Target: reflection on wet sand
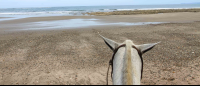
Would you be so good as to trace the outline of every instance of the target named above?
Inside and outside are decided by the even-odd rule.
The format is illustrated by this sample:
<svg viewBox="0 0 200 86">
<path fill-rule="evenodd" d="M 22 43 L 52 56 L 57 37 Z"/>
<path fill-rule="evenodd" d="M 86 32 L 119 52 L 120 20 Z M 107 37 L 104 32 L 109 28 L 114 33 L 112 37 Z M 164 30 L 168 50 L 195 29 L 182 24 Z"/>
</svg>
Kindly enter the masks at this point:
<svg viewBox="0 0 200 86">
<path fill-rule="evenodd" d="M 134 23 L 124 22 L 108 23 L 95 21 L 100 19 L 96 19 L 92 18 L 94 19 L 74 19 L 64 20 L 50 21 L 46 21 L 38 22 L 28 23 L 26 24 L 28 28 L 29 27 L 31 28 L 20 29 L 23 30 L 35 30 L 50 29 L 69 29 L 73 28 L 86 27 L 92 26 L 107 25 L 122 25 L 120 26 L 127 25 L 125 26 L 130 25 L 140 25 L 155 24 L 166 23 L 164 22 L 138 22 Z"/>
</svg>

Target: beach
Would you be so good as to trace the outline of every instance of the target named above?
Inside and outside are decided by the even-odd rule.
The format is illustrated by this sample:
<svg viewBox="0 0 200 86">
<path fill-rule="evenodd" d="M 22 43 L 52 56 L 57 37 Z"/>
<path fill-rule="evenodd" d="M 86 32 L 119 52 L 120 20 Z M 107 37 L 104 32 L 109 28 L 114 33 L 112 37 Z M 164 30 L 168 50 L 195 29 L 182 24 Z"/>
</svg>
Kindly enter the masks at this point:
<svg viewBox="0 0 200 86">
<path fill-rule="evenodd" d="M 121 43 L 128 39 L 132 40 L 134 44 L 140 44 L 153 43 L 162 41 L 151 50 L 142 55 L 144 64 L 143 75 L 141 82 L 142 85 L 200 85 L 200 63 L 200 12 L 177 12 L 175 13 L 146 14 L 130 15 L 115 15 L 93 16 L 57 16 L 35 17 L 31 17 L 4 21 L 0 21 L 0 75 L 0 84 L 3 85 L 106 85 L 106 78 L 108 63 L 111 58 L 113 53 L 98 34 L 98 32 L 105 37 Z M 112 85 L 112 80 L 109 71 L 109 85 Z M 67 24 L 63 22 L 69 22 L 74 20 L 74 23 Z M 8 17 L 0 17 L 0 19 L 5 19 Z M 146 25 L 145 22 L 151 22 Z M 159 22 L 155 24 L 154 22 Z M 127 23 L 131 25 L 126 25 Z"/>
</svg>

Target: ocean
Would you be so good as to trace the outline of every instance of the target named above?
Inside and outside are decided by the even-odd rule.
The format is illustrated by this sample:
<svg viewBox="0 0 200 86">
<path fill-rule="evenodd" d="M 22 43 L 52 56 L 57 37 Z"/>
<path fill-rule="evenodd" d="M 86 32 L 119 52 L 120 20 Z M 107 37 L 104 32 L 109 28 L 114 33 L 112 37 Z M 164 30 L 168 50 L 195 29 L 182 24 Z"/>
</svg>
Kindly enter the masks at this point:
<svg viewBox="0 0 200 86">
<path fill-rule="evenodd" d="M 58 15 L 83 15 L 83 13 L 90 12 L 107 12 L 114 11 L 131 10 L 143 10 L 160 9 L 179 9 L 196 8 L 200 8 L 200 3 L 196 4 L 180 4 L 162 5 L 125 5 L 107 6 L 74 6 L 56 7 L 43 7 L 25 8 L 0 8 L 0 17 L 9 17 L 15 15 L 19 15 L 36 16 L 41 16 Z"/>
</svg>

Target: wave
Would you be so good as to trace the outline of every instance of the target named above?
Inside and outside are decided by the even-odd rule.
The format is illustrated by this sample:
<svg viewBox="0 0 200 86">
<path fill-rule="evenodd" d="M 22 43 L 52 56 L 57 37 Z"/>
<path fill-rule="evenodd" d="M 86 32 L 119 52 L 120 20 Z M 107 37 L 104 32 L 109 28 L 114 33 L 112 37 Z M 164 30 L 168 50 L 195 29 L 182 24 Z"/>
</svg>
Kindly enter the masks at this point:
<svg viewBox="0 0 200 86">
<path fill-rule="evenodd" d="M 116 9 L 98 9 L 101 10 L 107 11 L 110 10 L 118 10 Z"/>
<path fill-rule="evenodd" d="M 168 9 L 193 9 L 191 8 L 141 8 L 139 9 L 116 9 L 119 11 L 128 11 L 141 10 L 155 10 Z M 196 8 L 198 8 L 197 6 Z"/>
<path fill-rule="evenodd" d="M 80 11 L 48 11 L 46 12 L 6 12 L 0 13 L 0 15 L 33 15 L 46 14 L 68 14 L 81 13 Z"/>
<path fill-rule="evenodd" d="M 70 11 L 87 11 L 85 10 L 67 10 Z"/>
<path fill-rule="evenodd" d="M 189 8 L 143 8 L 141 9 L 136 9 L 139 10 L 156 10 L 169 9 L 191 9 Z"/>
</svg>

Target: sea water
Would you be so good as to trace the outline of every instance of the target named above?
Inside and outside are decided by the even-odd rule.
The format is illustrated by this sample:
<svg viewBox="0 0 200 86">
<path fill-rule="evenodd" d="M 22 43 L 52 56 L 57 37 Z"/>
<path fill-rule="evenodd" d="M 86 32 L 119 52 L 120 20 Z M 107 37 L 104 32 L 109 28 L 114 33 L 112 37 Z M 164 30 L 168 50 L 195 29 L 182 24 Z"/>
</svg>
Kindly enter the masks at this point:
<svg viewBox="0 0 200 86">
<path fill-rule="evenodd" d="M 104 6 L 74 6 L 56 7 L 44 7 L 26 8 L 0 8 L 0 17 L 12 17 L 18 15 L 36 16 L 41 16 L 58 15 L 83 15 L 84 13 L 91 12 L 107 12 L 114 11 L 131 10 L 144 10 L 161 9 L 179 9 L 196 8 L 200 8 L 200 3 L 196 3 L 198 4 L 177 4 L 159 5 L 122 5 Z"/>
</svg>

